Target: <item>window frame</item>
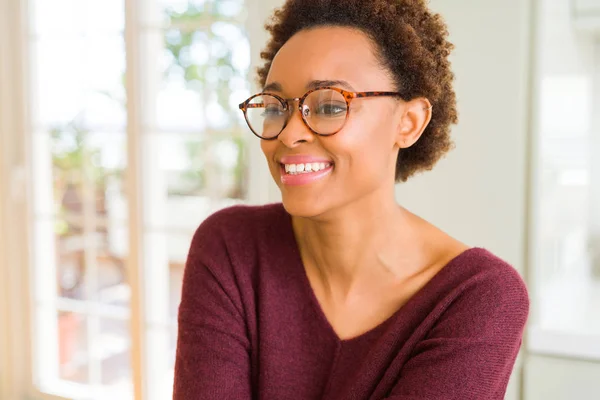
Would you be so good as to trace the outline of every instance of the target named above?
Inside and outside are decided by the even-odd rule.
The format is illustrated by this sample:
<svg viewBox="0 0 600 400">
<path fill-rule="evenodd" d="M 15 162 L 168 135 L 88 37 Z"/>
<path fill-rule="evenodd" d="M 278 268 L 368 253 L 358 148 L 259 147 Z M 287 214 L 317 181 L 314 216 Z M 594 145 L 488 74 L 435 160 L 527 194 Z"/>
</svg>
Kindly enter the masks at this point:
<svg viewBox="0 0 600 400">
<path fill-rule="evenodd" d="M 27 3 L 19 1 L 0 0 L 0 59 L 7 60 L 0 63 L 0 111 L 0 217 L 0 281 L 0 293 L 4 294 L 0 299 L 0 326 L 10 326 L 10 330 L 0 329 L 0 343 L 3 347 L 0 353 L 0 392 L 3 398 L 14 399 L 35 397 L 46 399 L 56 399 L 52 396 L 39 396 L 33 389 L 33 377 L 31 365 L 31 312 L 29 292 L 29 269 L 23 266 L 29 266 L 29 222 L 30 213 L 27 198 L 29 192 L 28 179 L 29 169 L 28 136 L 20 133 L 28 132 L 26 97 L 28 88 L 26 79 L 27 73 L 26 55 L 28 51 L 26 29 Z M 10 266 L 21 266 L 16 268 Z"/>
</svg>

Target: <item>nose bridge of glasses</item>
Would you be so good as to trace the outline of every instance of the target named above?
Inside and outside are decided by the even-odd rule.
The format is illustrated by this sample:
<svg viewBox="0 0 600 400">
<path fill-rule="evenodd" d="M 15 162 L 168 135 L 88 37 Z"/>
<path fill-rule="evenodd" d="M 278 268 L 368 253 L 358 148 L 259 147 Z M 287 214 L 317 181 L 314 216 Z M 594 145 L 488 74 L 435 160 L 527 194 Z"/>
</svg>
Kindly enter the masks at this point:
<svg viewBox="0 0 600 400">
<path fill-rule="evenodd" d="M 308 139 L 305 135 L 310 132 L 312 137 L 312 133 L 315 133 L 309 125 L 305 118 L 305 110 L 307 106 L 303 104 L 304 102 L 304 97 L 297 97 L 293 98 L 284 99 L 285 103 L 287 106 L 287 114 L 286 122 L 281 131 L 286 137 L 290 135 L 287 140 L 292 139 L 295 141 L 304 141 Z M 298 123 L 302 126 L 308 129 L 305 133 L 303 129 L 298 130 L 294 125 Z M 299 114 L 296 122 L 295 122 L 291 122 L 295 119 L 294 115 L 296 108 L 299 112 Z M 298 101 L 298 106 L 293 105 Z M 289 133 L 284 133 L 285 130 Z"/>
<path fill-rule="evenodd" d="M 292 98 L 284 99 L 284 101 L 290 114 L 293 113 L 294 107 L 294 103 L 298 102 L 298 110 L 301 110 L 301 106 L 302 98 L 300 97 L 294 97 L 296 98 Z"/>
<path fill-rule="evenodd" d="M 288 123 L 294 116 L 295 110 L 298 110 L 299 112 L 300 119 L 304 120 L 305 115 L 304 110 L 306 107 L 303 103 L 303 97 L 297 97 L 293 98 L 285 99 L 287 105 L 288 117 L 287 116 Z M 296 102 L 298 102 L 298 106 L 296 108 L 295 105 Z"/>
</svg>

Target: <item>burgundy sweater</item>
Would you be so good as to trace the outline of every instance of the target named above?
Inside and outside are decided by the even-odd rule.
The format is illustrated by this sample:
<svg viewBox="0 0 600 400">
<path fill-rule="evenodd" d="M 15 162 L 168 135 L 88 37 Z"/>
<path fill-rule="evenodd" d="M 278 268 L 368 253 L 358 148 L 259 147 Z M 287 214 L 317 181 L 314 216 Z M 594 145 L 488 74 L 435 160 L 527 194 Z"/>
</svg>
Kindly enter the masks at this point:
<svg viewBox="0 0 600 400">
<path fill-rule="evenodd" d="M 326 318 L 313 292 L 303 266 L 292 229 L 291 218 L 280 204 L 258 207 L 238 206 L 220 211 L 203 222 L 194 236 L 184 274 L 182 299 L 179 311 L 179 330 L 175 370 L 174 399 L 179 400 L 258 400 L 345 400 L 502 399 L 520 346 L 529 306 L 526 288 L 518 273 L 508 264 L 481 247 L 468 250 L 451 261 L 390 318 L 370 331 L 348 340 L 340 340 Z"/>
</svg>

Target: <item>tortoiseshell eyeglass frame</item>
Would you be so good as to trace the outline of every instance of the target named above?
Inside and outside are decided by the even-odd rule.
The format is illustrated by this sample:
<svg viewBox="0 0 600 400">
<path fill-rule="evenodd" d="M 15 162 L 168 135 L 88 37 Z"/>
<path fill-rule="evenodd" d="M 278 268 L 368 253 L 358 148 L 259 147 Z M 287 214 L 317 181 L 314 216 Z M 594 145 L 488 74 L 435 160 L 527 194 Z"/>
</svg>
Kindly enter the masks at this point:
<svg viewBox="0 0 600 400">
<path fill-rule="evenodd" d="M 247 110 L 251 108 L 261 108 L 262 104 L 251 104 L 250 102 L 255 98 L 261 96 L 268 95 L 273 97 L 280 101 L 283 107 L 284 111 L 290 111 L 290 102 L 298 101 L 298 109 L 305 125 L 312 133 L 321 136 L 331 136 L 342 130 L 348 120 L 350 113 L 350 105 L 351 101 L 357 98 L 389 96 L 402 98 L 401 94 L 397 92 L 383 91 L 351 92 L 336 87 L 324 86 L 309 90 L 301 97 L 297 98 L 285 99 L 278 95 L 264 92 L 255 94 L 239 105 L 240 110 L 242 110 L 248 126 L 254 135 L 264 140 L 276 140 L 287 125 L 291 116 L 290 112 L 280 132 L 276 135 L 272 137 L 264 137 L 253 130 L 247 115 Z M 309 125 L 303 112 L 303 104 L 306 98 L 312 93 L 320 90 L 333 90 L 338 92 L 344 96 L 347 106 L 347 110 L 344 122 L 338 130 L 332 133 L 323 134 L 316 131 Z"/>
</svg>

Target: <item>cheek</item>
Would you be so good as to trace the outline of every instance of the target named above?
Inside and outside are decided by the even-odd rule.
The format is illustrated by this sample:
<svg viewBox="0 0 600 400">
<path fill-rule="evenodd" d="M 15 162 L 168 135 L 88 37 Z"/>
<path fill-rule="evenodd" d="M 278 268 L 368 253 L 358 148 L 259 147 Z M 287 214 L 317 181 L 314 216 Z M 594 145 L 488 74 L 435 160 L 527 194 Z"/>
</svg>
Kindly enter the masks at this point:
<svg viewBox="0 0 600 400">
<path fill-rule="evenodd" d="M 276 151 L 277 145 L 276 141 L 270 141 L 260 140 L 260 146 L 268 164 L 268 168 L 271 170 L 271 174 L 277 172 L 275 166 L 274 158 Z"/>
<path fill-rule="evenodd" d="M 262 151 L 270 165 L 272 163 L 276 150 L 277 144 L 276 146 L 276 141 L 272 141 L 260 140 L 260 146 Z"/>
<path fill-rule="evenodd" d="M 269 143 L 268 142 L 264 140 L 260 140 L 260 146 L 262 151 L 265 156 L 269 156 L 268 155 L 270 151 L 269 147 Z"/>
<path fill-rule="evenodd" d="M 348 130 L 340 132 L 339 141 L 335 144 L 336 149 L 331 149 L 332 153 L 340 156 L 342 162 L 356 175 L 372 177 L 387 173 L 389 164 L 392 160 L 392 156 L 394 151 L 393 130 L 385 121 L 379 122 L 370 119 L 362 124 L 354 123 L 348 126 Z"/>
</svg>

